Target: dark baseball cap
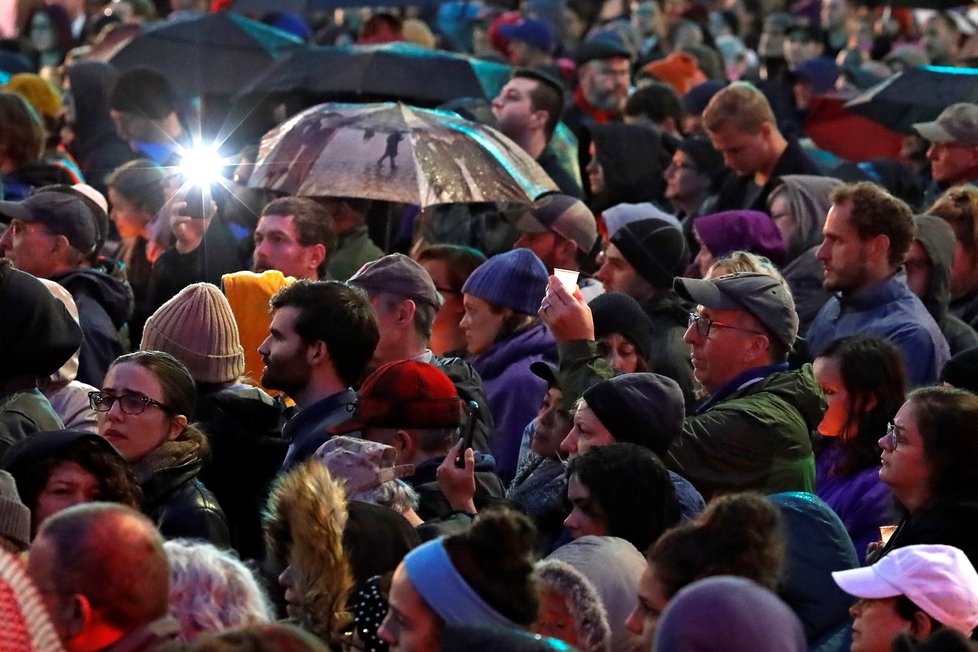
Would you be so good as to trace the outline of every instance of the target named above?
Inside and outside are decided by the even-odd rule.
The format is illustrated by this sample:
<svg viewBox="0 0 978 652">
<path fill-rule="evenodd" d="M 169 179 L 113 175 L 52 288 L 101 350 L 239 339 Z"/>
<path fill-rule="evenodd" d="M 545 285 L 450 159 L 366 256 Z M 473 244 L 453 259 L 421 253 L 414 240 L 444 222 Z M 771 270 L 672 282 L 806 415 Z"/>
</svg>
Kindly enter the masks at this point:
<svg viewBox="0 0 978 652">
<path fill-rule="evenodd" d="M 12 202 L 0 202 L 0 223 L 8 223 L 15 219 L 25 222 L 37 222 L 43 224 L 52 232 L 66 237 L 71 245 L 84 255 L 90 254 L 95 246 L 97 238 L 95 220 L 90 209 L 83 200 L 76 196 L 57 192 L 45 192 L 34 194 L 20 201 Z"/>
<path fill-rule="evenodd" d="M 796 340 L 799 327 L 799 320 L 790 291 L 782 281 L 769 275 L 760 273 L 735 273 L 711 279 L 676 278 L 674 284 L 675 291 L 683 298 L 708 308 L 723 310 L 745 310 L 757 318 L 767 331 L 790 349 Z"/>
<path fill-rule="evenodd" d="M 350 285 L 362 289 L 369 294 L 387 293 L 430 304 L 436 308 L 440 308 L 444 301 L 429 274 L 420 264 L 403 254 L 395 253 L 365 264 L 346 282 Z"/>
<path fill-rule="evenodd" d="M 543 233 L 551 231 L 575 243 L 578 249 L 584 253 L 590 252 L 598 238 L 596 219 L 584 202 L 572 196 L 559 193 L 551 193 L 538 198 L 531 210 L 524 213 L 514 220 L 514 226 L 523 233 Z"/>
</svg>

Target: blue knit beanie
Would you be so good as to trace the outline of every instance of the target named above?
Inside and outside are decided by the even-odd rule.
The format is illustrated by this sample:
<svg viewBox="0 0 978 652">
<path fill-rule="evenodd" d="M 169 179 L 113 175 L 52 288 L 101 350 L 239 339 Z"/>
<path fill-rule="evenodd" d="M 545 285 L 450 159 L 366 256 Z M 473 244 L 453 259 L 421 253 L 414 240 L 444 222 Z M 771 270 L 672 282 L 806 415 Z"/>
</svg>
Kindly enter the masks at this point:
<svg viewBox="0 0 978 652">
<path fill-rule="evenodd" d="M 469 277 L 463 286 L 462 292 L 472 295 L 492 304 L 509 308 L 517 312 L 531 315 L 536 314 L 545 295 L 549 276 L 546 266 L 532 251 L 520 248 L 492 257 L 476 269 Z"/>
</svg>

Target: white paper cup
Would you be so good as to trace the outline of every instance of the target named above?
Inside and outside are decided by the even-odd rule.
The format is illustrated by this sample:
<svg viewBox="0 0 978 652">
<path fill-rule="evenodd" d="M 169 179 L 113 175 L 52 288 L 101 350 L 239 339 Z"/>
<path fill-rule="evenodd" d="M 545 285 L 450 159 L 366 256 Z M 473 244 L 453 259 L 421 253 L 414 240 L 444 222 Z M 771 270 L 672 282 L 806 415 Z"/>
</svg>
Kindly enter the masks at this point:
<svg viewBox="0 0 978 652">
<path fill-rule="evenodd" d="M 573 294 L 577 288 L 577 283 L 580 272 L 578 271 L 558 268 L 554 268 L 554 274 L 560 281 L 564 287 L 569 293 Z"/>
</svg>

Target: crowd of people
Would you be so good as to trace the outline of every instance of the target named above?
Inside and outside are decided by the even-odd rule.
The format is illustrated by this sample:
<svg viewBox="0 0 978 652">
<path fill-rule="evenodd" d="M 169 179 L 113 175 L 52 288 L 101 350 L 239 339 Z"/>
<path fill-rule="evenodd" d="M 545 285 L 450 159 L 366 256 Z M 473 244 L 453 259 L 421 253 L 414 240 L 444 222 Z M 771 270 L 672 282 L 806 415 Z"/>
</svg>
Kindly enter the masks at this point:
<svg viewBox="0 0 978 652">
<path fill-rule="evenodd" d="M 281 189 L 293 177 L 316 174 L 313 158 L 334 135 L 311 130 L 273 183 L 266 183 L 258 139 L 310 98 L 258 103 L 224 144 L 239 164 L 200 196 L 189 190 L 179 159 L 219 112 L 213 97 L 191 98 L 151 61 L 119 71 L 105 53 L 140 33 L 235 9 L 233 1 L 21 0 L 0 20 L 0 287 L 0 648 L 26 652 L 566 650 L 592 652 L 973 650 L 978 614 L 978 331 L 978 105 L 959 101 L 904 129 L 847 113 L 834 140 L 823 130 L 828 105 L 901 71 L 930 64 L 966 70 L 978 52 L 978 17 L 971 11 L 879 10 L 842 0 L 758 4 L 750 0 L 456 1 L 409 10 L 295 14 L 248 12 L 280 33 L 318 45 L 412 43 L 512 65 L 492 98 L 455 98 L 441 109 L 495 128 L 536 163 L 555 188 L 520 206 L 488 203 L 421 206 L 349 196 L 297 196 Z M 373 168 L 395 174 L 402 133 L 394 132 Z"/>
</svg>

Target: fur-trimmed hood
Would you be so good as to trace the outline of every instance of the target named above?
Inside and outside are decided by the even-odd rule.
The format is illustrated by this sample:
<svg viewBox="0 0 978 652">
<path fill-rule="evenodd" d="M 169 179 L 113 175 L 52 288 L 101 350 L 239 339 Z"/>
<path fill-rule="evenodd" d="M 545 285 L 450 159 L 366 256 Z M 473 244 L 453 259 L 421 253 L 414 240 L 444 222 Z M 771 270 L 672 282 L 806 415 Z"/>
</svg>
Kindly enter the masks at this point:
<svg viewBox="0 0 978 652">
<path fill-rule="evenodd" d="M 264 517 L 265 534 L 269 551 L 292 568 L 296 592 L 301 603 L 290 607 L 290 614 L 297 619 L 300 626 L 327 641 L 335 641 L 340 630 L 348 624 L 350 616 L 346 609 L 347 599 L 354 585 L 352 570 L 342 544 L 343 533 L 348 517 L 345 493 L 341 483 L 332 479 L 325 465 L 318 460 L 312 459 L 298 466 L 277 481 L 271 492 Z"/>
</svg>

